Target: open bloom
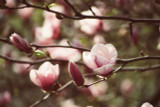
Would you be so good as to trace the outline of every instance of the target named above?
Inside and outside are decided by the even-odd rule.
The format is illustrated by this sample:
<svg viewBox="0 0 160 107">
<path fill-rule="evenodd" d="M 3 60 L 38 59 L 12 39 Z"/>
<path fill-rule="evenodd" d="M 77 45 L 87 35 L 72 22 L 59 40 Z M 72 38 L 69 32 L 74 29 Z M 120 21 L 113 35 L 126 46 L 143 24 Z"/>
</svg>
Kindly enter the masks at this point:
<svg viewBox="0 0 160 107">
<path fill-rule="evenodd" d="M 32 52 L 32 49 L 28 42 L 25 41 L 22 37 L 15 33 L 14 33 L 10 36 L 10 40 L 13 45 L 18 49 L 21 51 L 28 53 Z"/>
<path fill-rule="evenodd" d="M 89 35 L 94 35 L 100 28 L 101 30 L 102 25 L 102 21 L 98 19 L 84 19 L 79 21 L 80 26 L 80 30 L 85 33 Z M 96 15 L 100 15 L 98 16 L 102 15 L 101 11 L 97 8 L 96 7 L 92 7 L 92 9 Z M 89 10 L 85 11 L 83 11 L 82 14 L 85 15 L 93 15 L 93 13 Z"/>
<path fill-rule="evenodd" d="M 57 79 L 59 75 L 59 66 L 58 64 L 54 65 L 53 66 L 50 62 L 46 62 L 42 64 L 38 70 L 34 69 L 33 68 L 30 72 L 30 78 L 32 82 L 38 86 L 40 86 L 43 90 L 48 91 L 50 91 L 52 88 L 53 84 Z"/>
<path fill-rule="evenodd" d="M 96 44 L 92 47 L 91 52 L 83 52 L 83 58 L 84 62 L 87 66 L 93 70 L 98 74 L 105 76 L 106 75 L 112 70 L 115 63 L 117 59 L 117 52 L 115 48 L 112 44 L 106 44 L 106 45 L 99 43 Z"/>
<path fill-rule="evenodd" d="M 84 84 L 84 80 L 80 71 L 77 66 L 74 62 L 70 61 L 69 64 L 68 70 L 70 75 L 72 78 L 74 82 L 77 86 L 82 86 Z"/>
<path fill-rule="evenodd" d="M 16 73 L 20 75 L 25 75 L 29 73 L 29 72 L 33 67 L 30 66 L 30 64 L 26 64 L 22 63 L 23 64 L 15 64 L 14 63 L 13 68 L 15 72 Z M 21 57 L 20 59 L 27 61 L 31 61 L 32 60 L 26 57 Z"/>
<path fill-rule="evenodd" d="M 55 47 L 53 48 L 47 48 L 48 51 L 51 57 L 51 58 L 55 59 L 70 60 L 74 61 L 75 62 L 80 60 L 81 56 L 80 52 L 76 49 L 66 48 L 59 47 Z M 61 45 L 68 46 L 67 41 L 68 40 L 64 39 L 59 43 Z"/>
<path fill-rule="evenodd" d="M 57 39 L 60 33 L 60 30 L 61 20 L 57 19 L 56 15 L 49 12 L 46 12 L 46 11 L 42 14 L 44 15 L 44 19 L 43 26 L 41 27 L 36 27 L 35 30 L 35 39 L 36 43 L 43 45 L 45 45 L 52 44 L 55 39 Z M 60 5 L 56 5 L 57 6 L 53 6 L 51 9 L 51 10 L 60 12 L 61 13 L 65 13 L 64 7 Z"/>
</svg>

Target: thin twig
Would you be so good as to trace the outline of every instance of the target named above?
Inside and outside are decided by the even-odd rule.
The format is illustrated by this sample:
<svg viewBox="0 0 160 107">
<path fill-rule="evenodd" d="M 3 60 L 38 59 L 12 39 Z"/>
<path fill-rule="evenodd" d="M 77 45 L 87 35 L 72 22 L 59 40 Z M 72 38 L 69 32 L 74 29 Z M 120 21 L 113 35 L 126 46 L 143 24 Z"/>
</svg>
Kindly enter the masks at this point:
<svg viewBox="0 0 160 107">
<path fill-rule="evenodd" d="M 64 0 L 69 7 L 73 10 L 76 16 L 81 16 L 81 13 L 68 1 L 70 0 Z"/>
<path fill-rule="evenodd" d="M 0 42 L 6 43 L 9 44 L 13 44 L 6 38 L 0 38 Z"/>
<path fill-rule="evenodd" d="M 70 45 L 71 46 L 59 45 L 41 45 L 31 44 L 31 46 L 38 48 L 50 48 L 57 47 L 66 48 L 70 48 L 77 49 L 83 51 L 91 51 L 88 49 L 83 48 Z"/>
<path fill-rule="evenodd" d="M 160 56 L 141 56 L 143 57 L 138 57 L 126 59 L 117 59 L 117 63 L 116 61 L 117 64 L 123 63 L 127 63 L 139 61 L 144 60 L 160 60 Z"/>
<path fill-rule="evenodd" d="M 56 91 L 54 91 L 51 93 L 45 95 L 44 97 L 37 101 L 33 104 L 28 107 L 36 107 L 37 106 L 48 99 L 52 96 L 59 92 L 60 92 L 66 88 L 70 85 L 71 85 L 73 81 L 72 80 L 68 82 Z"/>
<path fill-rule="evenodd" d="M 93 85 L 101 82 L 107 80 L 104 78 L 101 79 L 96 81 L 90 84 L 85 85 L 83 86 L 87 88 Z"/>
<path fill-rule="evenodd" d="M 51 10 L 50 9 L 39 6 L 34 5 L 27 3 L 26 6 L 22 7 L 19 7 L 15 8 L 17 7 L 11 8 L 7 7 L 5 8 L 0 8 L 3 9 L 18 9 L 27 8 L 31 7 L 29 8 L 34 8 L 43 10 L 53 13 L 58 14 L 62 16 L 63 16 L 63 18 L 75 20 L 88 19 L 95 19 L 108 20 L 112 20 L 123 21 L 135 23 L 150 23 L 154 24 L 156 23 L 160 23 L 160 19 L 155 19 L 139 18 L 131 18 L 127 17 L 111 16 L 100 16 L 86 15 L 82 15 L 82 14 L 79 16 L 69 16 L 64 14 L 57 11 Z"/>
</svg>

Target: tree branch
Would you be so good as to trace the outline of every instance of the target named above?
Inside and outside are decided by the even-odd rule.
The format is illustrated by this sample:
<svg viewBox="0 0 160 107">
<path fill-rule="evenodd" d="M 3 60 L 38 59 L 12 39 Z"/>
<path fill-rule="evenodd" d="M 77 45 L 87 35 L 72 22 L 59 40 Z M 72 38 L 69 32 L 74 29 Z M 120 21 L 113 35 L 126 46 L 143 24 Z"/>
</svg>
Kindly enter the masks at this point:
<svg viewBox="0 0 160 107">
<path fill-rule="evenodd" d="M 64 0 L 69 7 L 74 11 L 76 17 L 77 16 L 82 16 L 80 12 L 68 1 L 70 0 Z"/>
<path fill-rule="evenodd" d="M 68 86 L 72 84 L 73 81 L 72 80 L 70 81 L 65 84 L 60 88 L 56 91 L 54 91 L 51 93 L 45 95 L 44 97 L 37 101 L 33 104 L 28 107 L 36 107 L 37 106 L 48 99 L 49 98 L 57 93 L 61 92 L 63 90 L 68 87 Z"/>
<path fill-rule="evenodd" d="M 82 48 L 70 45 L 71 46 L 59 45 L 41 45 L 31 44 L 31 46 L 38 48 L 50 48 L 57 47 L 66 48 L 70 48 L 77 49 L 83 51 L 91 51 L 88 49 Z"/>
<path fill-rule="evenodd" d="M 154 24 L 156 23 L 160 23 L 160 19 L 153 19 L 139 18 L 141 19 L 137 18 L 122 17 L 116 16 L 98 16 L 86 15 L 82 15 L 82 14 L 78 16 L 69 16 L 64 14 L 57 11 L 51 10 L 50 9 L 39 6 L 33 5 L 26 2 L 25 3 L 26 6 L 18 7 L 9 8 L 11 7 L 0 8 L 3 9 L 10 9 L 8 10 L 15 9 L 30 8 L 34 8 L 43 10 L 53 13 L 63 16 L 63 18 L 75 20 L 88 19 L 97 19 L 106 20 L 110 20 L 125 21 L 133 24 L 134 23 L 150 23 Z M 73 10 L 73 7 L 72 8 Z"/>
</svg>

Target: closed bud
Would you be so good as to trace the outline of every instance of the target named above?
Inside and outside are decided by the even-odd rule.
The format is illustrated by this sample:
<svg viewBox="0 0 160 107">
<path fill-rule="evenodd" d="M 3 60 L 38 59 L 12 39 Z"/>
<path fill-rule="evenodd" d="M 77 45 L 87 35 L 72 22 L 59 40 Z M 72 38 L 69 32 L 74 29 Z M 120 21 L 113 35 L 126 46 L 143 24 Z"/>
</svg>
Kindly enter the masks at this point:
<svg viewBox="0 0 160 107">
<path fill-rule="evenodd" d="M 10 40 L 13 45 L 18 49 L 23 52 L 29 53 L 32 52 L 32 48 L 31 47 L 22 37 L 15 33 L 14 33 L 10 36 Z"/>
<path fill-rule="evenodd" d="M 117 4 L 119 7 L 123 7 L 125 4 L 125 0 L 116 0 Z"/>
<path fill-rule="evenodd" d="M 82 86 L 84 83 L 84 78 L 83 78 L 81 73 L 77 66 L 74 62 L 70 61 L 69 64 L 68 70 L 70 75 L 72 78 L 74 82 L 77 86 Z"/>
<path fill-rule="evenodd" d="M 132 35 L 131 36 L 132 42 L 135 46 L 138 42 L 139 37 L 138 39 L 139 36 L 137 30 L 138 29 L 133 28 L 135 29 L 132 29 Z"/>
</svg>

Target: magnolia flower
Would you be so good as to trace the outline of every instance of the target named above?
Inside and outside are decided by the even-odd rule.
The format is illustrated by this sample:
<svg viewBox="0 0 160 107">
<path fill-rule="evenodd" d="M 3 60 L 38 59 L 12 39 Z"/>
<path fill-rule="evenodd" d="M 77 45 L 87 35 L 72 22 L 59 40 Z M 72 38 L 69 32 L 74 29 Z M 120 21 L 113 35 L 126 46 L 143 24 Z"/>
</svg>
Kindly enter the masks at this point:
<svg viewBox="0 0 160 107">
<path fill-rule="evenodd" d="M 0 93 L 0 107 L 7 107 L 7 106 L 9 103 L 11 99 L 11 96 L 9 92 L 8 91 L 4 91 L 6 92 Z"/>
<path fill-rule="evenodd" d="M 66 105 L 69 107 L 81 107 L 77 105 L 76 105 L 73 99 L 68 99 L 66 100 L 65 100 L 60 103 L 60 107 L 66 107 Z"/>
<path fill-rule="evenodd" d="M 15 7 L 16 6 L 16 2 L 18 1 L 15 0 L 6 0 L 6 5 L 5 3 L 6 6 L 12 8 L 10 7 Z"/>
<path fill-rule="evenodd" d="M 102 26 L 102 21 L 98 19 L 84 19 L 79 21 L 80 26 L 80 30 L 89 35 L 92 35 L 96 33 Z M 102 15 L 102 14 L 98 8 L 94 7 L 92 7 L 92 9 L 96 15 Z M 82 12 L 83 15 L 93 15 L 93 13 L 89 10 Z"/>
<path fill-rule="evenodd" d="M 22 19 L 26 19 L 30 18 L 30 17 L 32 14 L 34 9 L 32 8 L 26 8 L 22 9 L 19 9 L 18 12 L 19 16 L 20 15 Z"/>
<path fill-rule="evenodd" d="M 84 84 L 84 80 L 80 71 L 77 66 L 74 62 L 70 61 L 68 67 L 69 65 L 68 69 L 69 73 L 72 78 L 74 82 L 77 86 L 82 86 Z"/>
<path fill-rule="evenodd" d="M 83 52 L 83 58 L 84 62 L 87 66 L 93 70 L 98 74 L 105 76 L 106 75 L 112 70 L 115 63 L 117 59 L 117 52 L 115 48 L 112 44 L 106 44 L 106 45 L 98 43 L 99 44 L 96 44 L 92 47 L 91 52 Z"/>
<path fill-rule="evenodd" d="M 24 75 L 28 74 L 28 73 L 33 67 L 29 65 L 31 64 L 27 64 L 21 63 L 19 64 L 14 64 L 13 66 L 14 72 L 20 75 Z M 19 59 L 22 59 L 20 60 L 31 61 L 31 59 L 24 57 L 23 57 Z"/>
<path fill-rule="evenodd" d="M 81 56 L 80 52 L 76 49 L 66 48 L 57 47 L 55 48 L 47 48 L 48 51 L 51 57 L 51 58 L 55 59 L 70 60 L 74 61 L 74 62 L 78 61 L 81 57 Z M 58 44 L 66 46 L 69 44 L 67 44 L 67 40 L 65 39 L 63 40 Z"/>
<path fill-rule="evenodd" d="M 141 107 L 153 107 L 153 105 L 149 104 L 151 103 L 146 102 L 142 104 Z"/>
<path fill-rule="evenodd" d="M 95 44 L 96 43 L 104 43 L 102 44 L 106 43 L 105 38 L 104 37 L 100 35 L 96 35 L 93 40 Z"/>
<path fill-rule="evenodd" d="M 108 85 L 106 81 L 102 81 L 102 82 L 92 85 L 87 88 L 83 88 L 81 89 L 83 93 L 84 92 L 86 95 L 94 97 L 95 98 L 100 97 L 104 95 L 106 94 L 104 93 L 106 93 L 108 89 Z M 85 85 L 94 83 L 94 80 L 86 78 L 85 79 Z"/>
<path fill-rule="evenodd" d="M 53 66 L 50 62 L 46 62 L 42 64 L 38 70 L 34 69 L 33 68 L 30 72 L 30 78 L 32 82 L 38 86 L 40 86 L 43 90 L 48 91 L 50 91 L 52 88 L 53 84 L 57 79 L 59 75 L 59 66 L 58 64 L 54 65 Z"/>
<path fill-rule="evenodd" d="M 21 51 L 28 53 L 32 52 L 32 48 L 30 47 L 29 43 L 25 41 L 22 37 L 15 33 L 14 33 L 10 36 L 10 40 L 13 45 L 18 49 Z"/>
<path fill-rule="evenodd" d="M 133 90 L 133 83 L 130 79 L 126 79 L 124 80 L 123 80 L 120 86 L 121 92 L 126 95 L 129 95 Z"/>
<path fill-rule="evenodd" d="M 45 43 L 45 45 L 52 44 L 54 40 L 58 38 L 60 31 L 61 20 L 57 19 L 56 15 L 46 11 L 43 13 L 44 17 L 44 22 L 42 27 L 36 27 L 35 30 L 35 41 L 40 44 L 44 45 Z M 65 13 L 64 8 L 64 7 L 60 5 L 55 5 L 57 6 L 53 6 L 52 8 L 49 8 L 54 11 L 57 11 L 61 13 Z"/>
</svg>

